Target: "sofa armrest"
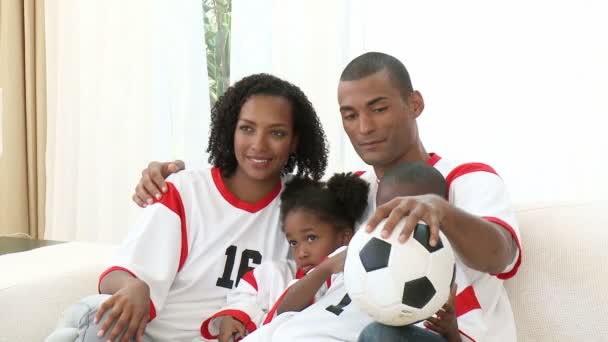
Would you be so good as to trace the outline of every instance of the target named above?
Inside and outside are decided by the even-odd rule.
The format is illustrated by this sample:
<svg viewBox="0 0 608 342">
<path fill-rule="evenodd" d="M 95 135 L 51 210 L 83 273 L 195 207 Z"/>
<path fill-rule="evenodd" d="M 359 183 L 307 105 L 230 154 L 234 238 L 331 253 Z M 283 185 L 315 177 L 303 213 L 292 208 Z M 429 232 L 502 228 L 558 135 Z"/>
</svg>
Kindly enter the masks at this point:
<svg viewBox="0 0 608 342">
<path fill-rule="evenodd" d="M 71 304 L 88 295 L 97 293 L 97 279 L 115 249 L 113 245 L 73 242 L 40 248 L 25 252 L 4 255 L 0 256 L 0 269 L 2 273 L 0 280 L 0 341 L 42 341 L 53 330 L 59 319 L 62 312 Z"/>
</svg>

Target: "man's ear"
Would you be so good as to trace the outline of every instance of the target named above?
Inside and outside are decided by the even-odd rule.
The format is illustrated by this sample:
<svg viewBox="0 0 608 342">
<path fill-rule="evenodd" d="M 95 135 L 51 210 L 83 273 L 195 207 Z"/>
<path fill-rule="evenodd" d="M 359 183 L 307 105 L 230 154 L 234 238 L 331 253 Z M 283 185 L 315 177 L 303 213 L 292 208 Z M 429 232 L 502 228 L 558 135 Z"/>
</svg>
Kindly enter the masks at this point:
<svg viewBox="0 0 608 342">
<path fill-rule="evenodd" d="M 424 100 L 420 92 L 416 90 L 414 90 L 408 97 L 408 106 L 410 107 L 411 111 L 414 116 L 414 118 L 418 118 L 424 109 Z"/>
</svg>

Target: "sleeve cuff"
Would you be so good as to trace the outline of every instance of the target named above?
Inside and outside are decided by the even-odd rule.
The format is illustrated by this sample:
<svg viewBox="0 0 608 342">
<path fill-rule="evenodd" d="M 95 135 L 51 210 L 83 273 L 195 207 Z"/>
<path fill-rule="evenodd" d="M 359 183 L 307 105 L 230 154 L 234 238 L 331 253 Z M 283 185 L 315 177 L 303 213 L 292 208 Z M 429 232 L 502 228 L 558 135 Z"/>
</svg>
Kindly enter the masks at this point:
<svg viewBox="0 0 608 342">
<path fill-rule="evenodd" d="M 494 274 L 498 279 L 504 280 L 508 279 L 514 276 L 517 272 L 521 264 L 522 258 L 522 254 L 520 241 L 518 236 L 513 227 L 504 221 L 498 218 L 494 217 L 483 217 L 483 219 L 496 224 L 504 228 L 509 232 L 516 243 L 517 247 L 517 252 L 516 256 L 515 261 L 510 264 L 503 272 L 498 274 Z"/>
<path fill-rule="evenodd" d="M 219 324 L 214 324 L 214 320 L 223 316 L 230 316 L 238 320 L 244 324 L 247 331 L 250 333 L 256 330 L 257 328 L 256 324 L 253 322 L 248 314 L 240 310 L 230 309 L 225 309 L 227 310 L 222 310 L 216 313 L 212 316 L 204 321 L 201 325 L 200 332 L 202 337 L 212 340 L 217 338 L 219 334 Z"/>
<path fill-rule="evenodd" d="M 139 279 L 133 272 L 123 267 L 117 266 L 112 266 L 103 271 L 99 278 L 98 283 L 98 293 L 100 293 L 101 295 L 100 286 L 102 281 L 105 276 L 114 271 L 120 271 L 125 272 L 132 276 L 134 278 Z M 153 302 L 150 298 L 149 305 L 149 318 L 148 322 L 152 321 L 156 316 L 156 310 Z"/>
</svg>

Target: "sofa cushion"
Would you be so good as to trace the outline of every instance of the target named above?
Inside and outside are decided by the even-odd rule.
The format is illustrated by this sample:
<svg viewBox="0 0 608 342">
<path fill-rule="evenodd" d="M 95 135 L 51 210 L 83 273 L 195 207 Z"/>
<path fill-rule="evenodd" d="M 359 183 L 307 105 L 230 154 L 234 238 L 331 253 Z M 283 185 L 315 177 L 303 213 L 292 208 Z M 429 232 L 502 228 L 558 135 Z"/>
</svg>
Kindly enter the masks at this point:
<svg viewBox="0 0 608 342">
<path fill-rule="evenodd" d="M 0 269 L 2 273 L 0 280 L 0 341 L 42 341 L 54 328 L 64 310 L 71 304 L 88 295 L 97 293 L 97 279 L 116 247 L 110 245 L 73 242 L 45 247 L 21 253 L 8 254 L 0 256 Z"/>
<path fill-rule="evenodd" d="M 517 275 L 506 283 L 508 293 L 515 315 L 519 341 L 598 341 L 608 339 L 608 319 L 606 315 L 608 307 L 608 298 L 605 281 L 608 280 L 608 250 L 606 246 L 608 239 L 608 202 L 583 204 L 569 204 L 545 206 L 531 206 L 517 210 L 518 221 L 522 238 L 522 264 Z"/>
</svg>

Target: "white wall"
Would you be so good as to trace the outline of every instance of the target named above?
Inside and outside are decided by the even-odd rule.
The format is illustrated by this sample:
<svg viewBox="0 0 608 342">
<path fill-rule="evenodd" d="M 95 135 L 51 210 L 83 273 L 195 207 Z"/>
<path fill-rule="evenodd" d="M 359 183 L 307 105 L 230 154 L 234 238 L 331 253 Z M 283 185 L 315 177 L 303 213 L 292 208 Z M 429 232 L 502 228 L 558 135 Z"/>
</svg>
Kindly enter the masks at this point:
<svg viewBox="0 0 608 342">
<path fill-rule="evenodd" d="M 422 138 L 427 148 L 449 158 L 485 162 L 493 165 L 506 181 L 516 202 L 586 200 L 602 198 L 608 189 L 608 177 L 603 176 L 608 164 L 605 151 L 608 147 L 608 138 L 603 123 L 608 113 L 608 41 L 607 5 L 602 1 L 512 1 L 503 3 L 467 0 L 461 1 L 324 1 L 316 0 L 304 2 L 269 0 L 257 3 L 254 10 L 247 0 L 234 0 L 232 73 L 239 76 L 261 71 L 273 72 L 301 86 L 310 97 L 321 115 L 332 144 L 331 170 L 350 169 L 360 164 L 342 133 L 337 107 L 336 89 L 339 73 L 349 60 L 365 51 L 384 51 L 401 59 L 410 71 L 414 85 L 425 96 L 426 108 L 420 120 Z M 262 37 L 254 47 L 240 48 L 240 42 Z M 249 7 L 247 16 L 237 17 L 240 6 Z"/>
</svg>

